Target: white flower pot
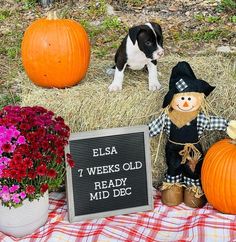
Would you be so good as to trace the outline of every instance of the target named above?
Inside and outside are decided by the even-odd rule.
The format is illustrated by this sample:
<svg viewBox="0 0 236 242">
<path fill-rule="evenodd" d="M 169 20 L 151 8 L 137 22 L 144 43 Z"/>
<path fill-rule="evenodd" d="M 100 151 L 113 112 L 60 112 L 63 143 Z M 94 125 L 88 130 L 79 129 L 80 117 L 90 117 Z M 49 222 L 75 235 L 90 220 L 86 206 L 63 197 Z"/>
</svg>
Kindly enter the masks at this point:
<svg viewBox="0 0 236 242">
<path fill-rule="evenodd" d="M 43 197 L 38 200 L 34 200 L 30 202 L 27 200 L 24 201 L 22 206 L 15 208 L 11 208 L 5 207 L 0 204 L 0 231 L 8 235 L 16 237 L 22 237 L 32 233 L 38 228 L 45 224 L 47 220 L 48 216 L 48 209 L 49 203 L 48 192 L 46 192 Z"/>
</svg>

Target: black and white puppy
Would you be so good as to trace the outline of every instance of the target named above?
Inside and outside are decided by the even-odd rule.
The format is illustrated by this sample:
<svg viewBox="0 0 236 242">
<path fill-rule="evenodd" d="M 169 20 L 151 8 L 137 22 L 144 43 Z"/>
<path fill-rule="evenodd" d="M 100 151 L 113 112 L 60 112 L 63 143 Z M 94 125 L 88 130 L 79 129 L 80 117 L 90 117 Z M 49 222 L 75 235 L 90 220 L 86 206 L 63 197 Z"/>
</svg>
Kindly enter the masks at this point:
<svg viewBox="0 0 236 242">
<path fill-rule="evenodd" d="M 149 90 L 154 91 L 160 89 L 161 86 L 158 80 L 157 73 L 157 60 L 164 54 L 163 45 L 163 39 L 162 30 L 160 25 L 156 23 L 151 22 L 143 25 L 135 26 L 129 29 L 129 32 L 123 40 L 115 55 L 115 67 L 114 79 L 112 83 L 109 87 L 109 91 L 117 91 L 122 90 L 122 86 L 124 75 L 124 71 L 126 67 L 128 67 L 134 70 L 139 70 L 146 66 L 148 70 Z"/>
</svg>

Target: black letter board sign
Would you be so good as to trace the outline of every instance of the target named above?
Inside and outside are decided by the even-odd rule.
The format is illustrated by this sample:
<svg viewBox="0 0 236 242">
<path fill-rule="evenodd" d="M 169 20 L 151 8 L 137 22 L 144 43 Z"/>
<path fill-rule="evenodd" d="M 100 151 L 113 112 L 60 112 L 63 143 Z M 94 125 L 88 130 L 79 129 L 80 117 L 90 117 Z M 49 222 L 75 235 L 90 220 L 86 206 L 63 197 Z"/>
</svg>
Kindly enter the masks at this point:
<svg viewBox="0 0 236 242">
<path fill-rule="evenodd" d="M 149 138 L 147 126 L 135 126 L 128 127 L 108 129 L 72 134 L 71 135 L 67 150 L 72 156 L 75 162 L 75 166 L 71 168 L 67 165 L 67 195 L 69 219 L 71 222 L 97 218 L 142 211 L 153 209 L 152 186 L 151 164 L 150 157 Z"/>
</svg>

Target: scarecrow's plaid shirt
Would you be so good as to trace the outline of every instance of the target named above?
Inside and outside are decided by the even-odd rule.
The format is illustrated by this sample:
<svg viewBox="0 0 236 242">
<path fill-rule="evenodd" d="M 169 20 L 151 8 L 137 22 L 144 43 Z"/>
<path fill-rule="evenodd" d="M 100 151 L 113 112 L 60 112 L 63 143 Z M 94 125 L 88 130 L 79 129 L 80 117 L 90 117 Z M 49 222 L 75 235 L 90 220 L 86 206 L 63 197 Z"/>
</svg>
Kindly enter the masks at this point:
<svg viewBox="0 0 236 242">
<path fill-rule="evenodd" d="M 228 125 L 228 120 L 225 119 L 220 117 L 214 116 L 207 116 L 203 113 L 199 113 L 197 117 L 197 124 L 198 134 L 199 140 L 205 130 L 217 130 L 226 131 L 226 129 Z M 157 135 L 162 131 L 164 131 L 168 137 L 170 133 L 171 121 L 167 114 L 165 113 L 150 123 L 149 126 L 150 135 L 151 137 Z"/>
</svg>

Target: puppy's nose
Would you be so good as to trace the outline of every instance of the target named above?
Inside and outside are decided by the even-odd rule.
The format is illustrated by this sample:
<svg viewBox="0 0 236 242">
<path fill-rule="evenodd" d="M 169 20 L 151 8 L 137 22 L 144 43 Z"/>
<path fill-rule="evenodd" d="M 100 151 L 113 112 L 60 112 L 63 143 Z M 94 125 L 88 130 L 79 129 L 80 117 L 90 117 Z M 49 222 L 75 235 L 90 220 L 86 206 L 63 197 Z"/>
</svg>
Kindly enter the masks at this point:
<svg viewBox="0 0 236 242">
<path fill-rule="evenodd" d="M 164 56 L 164 49 L 160 48 L 159 48 L 157 53 L 160 57 Z"/>
</svg>

